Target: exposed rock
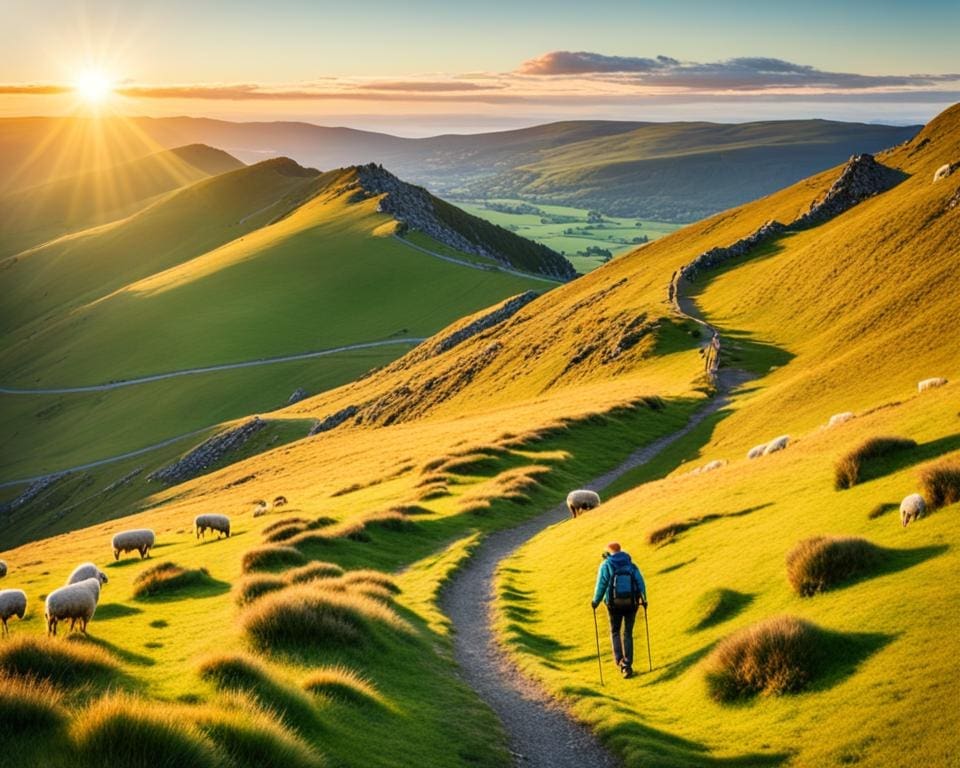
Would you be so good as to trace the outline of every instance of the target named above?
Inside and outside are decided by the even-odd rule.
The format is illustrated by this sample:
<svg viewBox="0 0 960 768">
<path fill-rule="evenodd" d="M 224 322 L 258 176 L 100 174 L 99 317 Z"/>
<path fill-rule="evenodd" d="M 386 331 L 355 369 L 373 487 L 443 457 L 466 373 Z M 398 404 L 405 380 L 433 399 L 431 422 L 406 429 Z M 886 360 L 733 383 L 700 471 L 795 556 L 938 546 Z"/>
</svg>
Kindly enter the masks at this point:
<svg viewBox="0 0 960 768">
<path fill-rule="evenodd" d="M 157 480 L 169 484 L 179 483 L 201 474 L 227 454 L 239 448 L 257 432 L 266 426 L 266 422 L 257 416 L 240 425 L 223 432 L 208 439 L 177 461 L 148 475 L 148 480 Z"/>
<path fill-rule="evenodd" d="M 432 357 L 443 353 L 466 341 L 479 333 L 503 322 L 511 317 L 540 295 L 533 291 L 528 291 L 506 301 L 494 310 L 484 315 L 442 339 L 429 351 L 428 356 Z"/>
<path fill-rule="evenodd" d="M 44 477 L 32 483 L 19 495 L 10 501 L 0 506 L 0 515 L 9 514 L 24 506 L 33 500 L 56 483 L 66 477 L 68 473 L 61 473 Z"/>
<path fill-rule="evenodd" d="M 321 420 L 311 428 L 308 434 L 310 436 L 332 430 L 357 414 L 359 409 L 354 405 L 350 405 L 331 415 Z"/>
<path fill-rule="evenodd" d="M 108 493 L 118 489 L 123 486 L 128 484 L 146 468 L 142 465 L 141 465 L 112 483 L 103 489 L 102 493 Z"/>
<path fill-rule="evenodd" d="M 680 268 L 679 276 L 691 281 L 695 279 L 700 270 L 715 268 L 729 260 L 746 254 L 755 247 L 785 231 L 786 227 L 775 219 L 767 222 L 754 232 L 726 247 L 716 247 L 698 256 L 692 261 Z M 670 295 L 672 300 L 676 293 L 676 286 L 672 282 Z"/>
<path fill-rule="evenodd" d="M 302 388 L 297 388 L 290 396 L 287 401 L 287 405 L 292 405 L 308 397 L 308 393 Z"/>
<path fill-rule="evenodd" d="M 449 206 L 433 197 L 426 189 L 404 182 L 379 165 L 371 164 L 356 167 L 358 185 L 350 200 L 357 200 L 374 195 L 383 195 L 378 203 L 378 211 L 389 214 L 401 223 L 400 235 L 407 229 L 415 229 L 444 244 L 462 252 L 492 259 L 509 268 L 518 268 L 508 255 L 491 242 L 486 242 L 480 238 L 468 236 L 452 226 L 438 212 L 437 205 Z M 576 277 L 576 270 L 565 258 L 545 246 L 527 241 L 508 231 L 477 219 L 457 209 L 458 217 L 473 224 L 467 229 L 492 228 L 501 239 L 517 238 L 528 250 L 537 254 L 537 264 L 528 268 L 541 274 L 566 280 Z"/>
<path fill-rule="evenodd" d="M 809 211 L 795 220 L 790 226 L 795 229 L 817 224 L 843 213 L 859 203 L 894 186 L 901 176 L 898 172 L 879 163 L 869 153 L 852 156 L 845 166 L 840 175 L 823 197 L 811 204 Z"/>
</svg>

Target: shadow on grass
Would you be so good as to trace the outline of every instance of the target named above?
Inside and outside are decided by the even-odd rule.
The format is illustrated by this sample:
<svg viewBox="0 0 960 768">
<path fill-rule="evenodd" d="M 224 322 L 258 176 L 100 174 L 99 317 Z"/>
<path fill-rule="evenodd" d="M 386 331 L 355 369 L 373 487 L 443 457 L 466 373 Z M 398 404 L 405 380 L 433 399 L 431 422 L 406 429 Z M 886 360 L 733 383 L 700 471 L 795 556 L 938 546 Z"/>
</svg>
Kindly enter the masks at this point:
<svg viewBox="0 0 960 768">
<path fill-rule="evenodd" d="M 944 554 L 950 549 L 949 545 L 941 544 L 908 549 L 898 549 L 878 547 L 876 561 L 861 572 L 830 587 L 827 591 L 833 591 L 849 587 L 876 577 L 892 574 L 911 568 L 933 558 Z"/>
<path fill-rule="evenodd" d="M 897 451 L 888 455 L 871 460 L 863 465 L 857 485 L 890 475 L 910 467 L 944 455 L 960 448 L 960 433 L 955 433 L 928 442 L 919 444 L 914 447 Z"/>
<path fill-rule="evenodd" d="M 765 508 L 772 506 L 774 502 L 767 502 L 730 513 L 713 513 L 677 522 L 673 522 L 652 531 L 647 536 L 648 543 L 663 546 L 673 543 L 678 535 L 691 529 L 707 523 L 723 519 L 743 517 Z"/>
<path fill-rule="evenodd" d="M 689 629 L 687 633 L 695 633 L 729 620 L 746 608 L 754 599 L 754 595 L 725 588 L 719 588 L 705 593 L 697 603 L 702 617 L 694 626 Z"/>
<path fill-rule="evenodd" d="M 697 558 L 695 557 L 689 560 L 680 562 L 667 566 L 656 572 L 656 575 L 663 575 L 680 569 L 692 563 L 696 562 Z"/>
<path fill-rule="evenodd" d="M 135 615 L 143 612 L 142 609 L 135 607 L 119 603 L 111 603 L 98 606 L 95 616 L 96 620 L 107 620 Z"/>
<path fill-rule="evenodd" d="M 852 676 L 860 665 L 895 639 L 897 635 L 880 633 L 845 633 L 821 629 L 822 635 L 820 642 L 821 654 L 817 662 L 814 679 L 805 690 L 815 692 L 824 691 Z"/>
<path fill-rule="evenodd" d="M 623 710 L 627 718 L 610 727 L 603 728 L 598 732 L 603 742 L 625 758 L 624 763 L 630 765 L 655 765 L 659 768 L 711 768 L 718 767 L 739 768 L 761 768 L 784 765 L 791 756 L 785 753 L 760 754 L 752 753 L 730 757 L 716 757 L 710 754 L 709 747 L 705 744 L 645 725 L 636 719 L 636 713 L 628 710 Z"/>
<path fill-rule="evenodd" d="M 506 627 L 507 639 L 508 643 L 518 648 L 521 652 L 530 653 L 549 661 L 559 661 L 558 656 L 565 651 L 570 650 L 573 646 L 567 645 L 547 636 L 533 632 L 517 623 L 511 623 Z"/>
<path fill-rule="evenodd" d="M 102 638 L 88 634 L 85 641 L 100 647 L 108 651 L 126 663 L 133 665 L 146 667 L 155 665 L 156 661 L 151 657 L 137 653 L 121 647 Z"/>
<path fill-rule="evenodd" d="M 653 669 L 655 673 L 659 668 L 663 670 L 653 682 L 655 684 L 670 681 L 677 678 L 701 660 L 706 657 L 716 644 L 716 640 L 662 667 Z"/>
</svg>

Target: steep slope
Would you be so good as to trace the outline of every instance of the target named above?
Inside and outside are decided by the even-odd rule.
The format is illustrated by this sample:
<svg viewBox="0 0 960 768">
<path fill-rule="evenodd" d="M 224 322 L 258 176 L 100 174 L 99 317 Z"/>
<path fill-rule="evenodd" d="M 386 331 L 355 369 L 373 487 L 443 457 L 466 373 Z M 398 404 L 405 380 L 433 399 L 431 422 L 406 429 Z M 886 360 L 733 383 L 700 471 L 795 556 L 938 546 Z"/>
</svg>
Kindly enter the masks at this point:
<svg viewBox="0 0 960 768">
<path fill-rule="evenodd" d="M 83 173 L 14 192 L 0 197 L 0 256 L 8 255 L 69 232 L 81 230 L 125 216 L 146 204 L 152 198 L 170 190 L 188 185 L 200 179 L 241 168 L 244 164 L 223 151 L 203 145 L 190 145 L 148 155 L 125 163 Z"/>
</svg>

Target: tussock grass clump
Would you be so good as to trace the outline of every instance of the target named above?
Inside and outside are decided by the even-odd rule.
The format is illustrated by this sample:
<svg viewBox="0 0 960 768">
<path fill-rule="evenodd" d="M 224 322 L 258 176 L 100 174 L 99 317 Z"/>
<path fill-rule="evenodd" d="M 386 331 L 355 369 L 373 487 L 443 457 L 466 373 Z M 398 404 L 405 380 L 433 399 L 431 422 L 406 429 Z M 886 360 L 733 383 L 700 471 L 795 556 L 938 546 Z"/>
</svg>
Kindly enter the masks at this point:
<svg viewBox="0 0 960 768">
<path fill-rule="evenodd" d="M 239 605 L 246 605 L 271 592 L 282 589 L 287 586 L 287 581 L 282 577 L 269 574 L 252 574 L 240 580 L 234 588 L 235 602 Z"/>
<path fill-rule="evenodd" d="M 80 764 L 92 766 L 122 766 L 126 768 L 218 768 L 223 764 L 212 744 L 207 741 L 197 727 L 191 724 L 178 707 L 126 696 L 110 696 L 95 703 L 76 719 L 71 730 Z"/>
<path fill-rule="evenodd" d="M 305 525 L 308 521 L 304 518 L 296 516 L 281 519 L 269 524 L 263 529 L 262 533 L 266 535 L 286 526 L 301 524 Z"/>
<path fill-rule="evenodd" d="M 416 527 L 416 524 L 401 512 L 394 510 L 387 510 L 389 511 L 374 514 L 368 517 L 364 521 L 364 526 L 366 529 L 377 528 L 384 530 L 396 532 L 408 531 Z"/>
<path fill-rule="evenodd" d="M 321 579 L 337 577 L 343 574 L 343 568 L 334 563 L 321 561 L 314 561 L 303 566 L 288 571 L 284 573 L 284 578 L 288 584 L 299 584 Z"/>
<path fill-rule="evenodd" d="M 795 592 L 802 596 L 811 596 L 829 589 L 850 579 L 868 572 L 882 559 L 882 550 L 867 540 L 857 537 L 817 536 L 799 542 L 786 556 L 787 577 Z"/>
<path fill-rule="evenodd" d="M 408 625 L 391 610 L 380 602 L 362 595 L 342 593 L 331 589 L 316 589 L 314 583 L 292 587 L 266 596 L 243 612 L 241 621 L 244 632 L 255 647 L 266 650 L 299 652 L 319 647 L 340 648 L 353 647 L 372 639 L 376 625 L 384 625 L 397 629 L 406 629 Z"/>
<path fill-rule="evenodd" d="M 341 577 L 341 581 L 348 585 L 374 585 L 382 588 L 393 594 L 399 594 L 401 590 L 390 576 L 379 571 L 368 569 L 360 569 L 345 572 Z"/>
<path fill-rule="evenodd" d="M 306 530 L 315 530 L 327 527 L 337 522 L 337 519 L 327 516 L 320 516 L 306 523 Z"/>
<path fill-rule="evenodd" d="M 303 682 L 304 690 L 334 702 L 338 703 L 363 706 L 373 702 L 383 704 L 382 696 L 370 682 L 356 672 L 342 665 L 332 667 L 324 668 L 311 673 Z"/>
<path fill-rule="evenodd" d="M 931 509 L 937 509 L 960 501 L 960 461 L 954 460 L 945 460 L 925 468 L 920 473 L 920 482 L 921 492 Z"/>
<path fill-rule="evenodd" d="M 294 523 L 281 526 L 265 534 L 264 539 L 267 543 L 276 543 L 286 541 L 307 529 L 305 524 L 301 523 Z"/>
<path fill-rule="evenodd" d="M 19 677 L 5 677 L 0 677 L 0 722 L 5 733 L 0 734 L 0 745 L 6 735 L 21 737 L 27 733 L 60 729 L 67 723 L 67 715 L 61 704 L 63 694 L 49 682 Z"/>
<path fill-rule="evenodd" d="M 212 584 L 213 580 L 206 568 L 192 569 L 186 569 L 172 562 L 162 562 L 138 574 L 134 581 L 134 597 L 138 598 L 149 597 L 164 594 L 174 593 L 186 588 L 205 586 Z"/>
<path fill-rule="evenodd" d="M 35 681 L 47 681 L 57 686 L 71 687 L 110 682 L 119 671 L 116 661 L 103 649 L 85 642 L 62 642 L 52 638 L 33 636 L 19 636 L 0 643 L 0 678 L 17 678 Z"/>
<path fill-rule="evenodd" d="M 873 507 L 868 514 L 868 519 L 876 519 L 891 512 L 898 510 L 899 506 L 897 503 L 887 502 L 882 502 Z"/>
<path fill-rule="evenodd" d="M 873 462 L 898 452 L 916 447 L 916 442 L 908 438 L 883 436 L 870 438 L 865 441 L 839 459 L 835 465 L 835 489 L 840 490 L 850 488 L 862 481 L 866 476 L 869 465 Z"/>
<path fill-rule="evenodd" d="M 232 768 L 320 768 L 325 764 L 323 758 L 279 722 L 273 712 L 259 706 L 256 700 L 239 693 L 225 695 L 219 703 L 226 706 L 212 706 L 204 708 L 196 714 L 195 718 L 198 729 L 216 745 L 226 764 Z"/>
<path fill-rule="evenodd" d="M 242 562 L 242 569 L 244 573 L 249 573 L 261 571 L 275 571 L 286 567 L 303 565 L 306 561 L 305 556 L 298 550 L 292 546 L 278 545 L 265 545 L 249 550 L 244 554 Z"/>
<path fill-rule="evenodd" d="M 823 632 L 810 622 L 790 616 L 783 616 L 766 620 L 736 632 L 718 645 L 707 659 L 705 677 L 710 696 L 717 701 L 728 702 L 757 695 L 778 695 L 801 691 L 816 676 L 822 657 Z"/>
<path fill-rule="evenodd" d="M 315 719 L 316 713 L 311 701 L 302 691 L 275 678 L 267 667 L 251 656 L 239 653 L 227 653 L 209 657 L 203 660 L 198 667 L 199 676 L 204 680 L 213 684 L 221 691 L 239 691 L 250 695 L 266 708 L 279 713 L 292 725 L 297 727 L 311 724 Z"/>
<path fill-rule="evenodd" d="M 431 515 L 433 513 L 430 509 L 414 504 L 404 504 L 391 507 L 388 512 L 408 517 L 415 516 Z"/>
</svg>

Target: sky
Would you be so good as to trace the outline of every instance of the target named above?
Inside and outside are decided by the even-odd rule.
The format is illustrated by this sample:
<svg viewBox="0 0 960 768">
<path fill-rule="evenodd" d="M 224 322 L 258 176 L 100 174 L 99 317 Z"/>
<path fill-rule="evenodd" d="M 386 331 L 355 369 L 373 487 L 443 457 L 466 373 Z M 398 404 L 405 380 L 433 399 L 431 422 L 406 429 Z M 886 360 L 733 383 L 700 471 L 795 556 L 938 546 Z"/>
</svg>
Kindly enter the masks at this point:
<svg viewBox="0 0 960 768">
<path fill-rule="evenodd" d="M 733 0 L 656 2 L 499 0 L 469 3 L 450 0 L 331 2 L 324 0 L 166 0 L 160 3 L 131 0 L 0 0 L 0 116 L 55 115 L 95 109 L 131 115 L 194 115 L 238 120 L 291 119 L 416 135 L 500 129 L 566 119 L 693 120 L 737 121 L 815 117 L 901 124 L 923 122 L 960 98 L 960 1 L 871 2 L 806 0 L 802 3 Z M 95 104 L 76 83 L 91 83 L 110 82 L 106 99 Z"/>
</svg>

